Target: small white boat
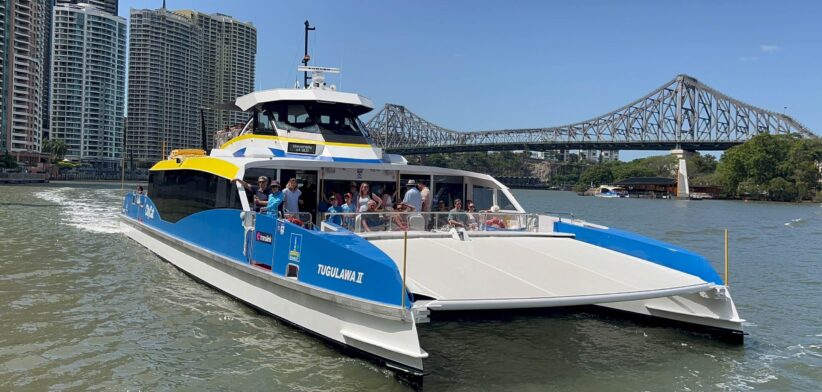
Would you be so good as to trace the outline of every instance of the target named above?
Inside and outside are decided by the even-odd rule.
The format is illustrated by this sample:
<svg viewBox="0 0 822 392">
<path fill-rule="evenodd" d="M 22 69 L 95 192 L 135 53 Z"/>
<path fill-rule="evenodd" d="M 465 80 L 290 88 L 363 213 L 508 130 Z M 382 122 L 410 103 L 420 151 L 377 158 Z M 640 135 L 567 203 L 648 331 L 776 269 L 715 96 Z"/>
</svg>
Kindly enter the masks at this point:
<svg viewBox="0 0 822 392">
<path fill-rule="evenodd" d="M 628 198 L 629 196 L 628 192 L 623 187 L 604 185 L 602 185 L 596 189 L 593 194 L 595 197 L 608 198 Z"/>
<path fill-rule="evenodd" d="M 228 140 L 210 151 L 177 151 L 151 168 L 147 194 L 127 194 L 122 206 L 121 223 L 126 235 L 190 275 L 247 304 L 326 339 L 378 359 L 390 367 L 415 376 L 422 376 L 428 354 L 418 336 L 418 327 L 437 320 L 435 314 L 452 311 L 537 308 L 592 305 L 683 323 L 741 340 L 743 325 L 727 287 L 705 258 L 681 248 L 627 232 L 578 220 L 527 213 L 505 186 L 486 174 L 441 168 L 408 165 L 403 157 L 385 153 L 373 143 L 358 116 L 372 110 L 373 102 L 360 95 L 336 91 L 324 83 L 323 73 L 330 69 L 312 68 L 314 82 L 308 89 L 279 89 L 256 92 L 237 98 L 236 106 L 250 115 L 243 128 L 221 135 Z M 406 188 L 410 181 L 429 184 L 431 197 L 451 207 L 457 199 L 472 200 L 478 212 L 402 212 L 324 213 L 322 203 L 348 191 L 352 182 L 390 193 Z M 263 175 L 284 184 L 292 178 L 302 185 L 302 212 L 259 213 L 239 178 L 249 182 Z M 365 202 L 374 195 L 365 191 Z"/>
</svg>

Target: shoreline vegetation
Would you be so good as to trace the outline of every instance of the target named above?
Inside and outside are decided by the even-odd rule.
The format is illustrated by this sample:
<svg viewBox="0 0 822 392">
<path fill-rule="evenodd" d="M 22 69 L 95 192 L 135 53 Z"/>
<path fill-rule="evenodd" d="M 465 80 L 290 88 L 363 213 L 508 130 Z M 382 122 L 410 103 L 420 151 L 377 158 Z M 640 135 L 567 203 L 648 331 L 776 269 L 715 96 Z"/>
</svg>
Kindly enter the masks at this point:
<svg viewBox="0 0 822 392">
<path fill-rule="evenodd" d="M 694 154 L 686 159 L 690 186 L 714 187 L 720 190 L 719 197 L 727 199 L 795 202 L 810 201 L 822 203 L 822 138 L 803 138 L 792 135 L 778 135 L 760 134 L 746 142 L 726 150 L 718 161 L 713 155 Z M 489 153 L 477 152 L 473 153 L 431 154 L 421 157 L 409 157 L 409 163 L 482 172 L 497 177 L 536 177 L 548 187 L 582 192 L 593 185 L 609 184 L 633 177 L 665 177 L 674 178 L 678 164 L 677 159 L 671 155 L 653 156 L 625 162 L 588 163 L 581 161 L 576 154 L 570 154 L 567 162 L 556 162 L 533 159 L 526 153 L 521 154 L 509 152 Z"/>
</svg>

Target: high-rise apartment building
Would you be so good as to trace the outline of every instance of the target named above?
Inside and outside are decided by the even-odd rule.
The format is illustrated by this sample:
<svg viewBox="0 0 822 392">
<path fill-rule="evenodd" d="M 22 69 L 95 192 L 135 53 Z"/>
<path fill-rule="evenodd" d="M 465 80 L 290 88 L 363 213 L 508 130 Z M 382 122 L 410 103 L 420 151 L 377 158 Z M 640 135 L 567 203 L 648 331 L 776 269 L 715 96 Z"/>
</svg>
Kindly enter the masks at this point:
<svg viewBox="0 0 822 392">
<path fill-rule="evenodd" d="M 229 16 L 221 14 L 206 14 L 191 10 L 174 11 L 188 18 L 200 31 L 202 45 L 201 49 L 202 67 L 204 76 L 201 82 L 201 99 L 203 106 L 207 108 L 216 104 L 232 102 L 238 97 L 254 91 L 257 38 L 256 28 L 250 23 L 239 21 Z M 213 147 L 213 132 L 228 126 L 244 123 L 248 119 L 248 114 L 228 111 L 206 110 L 204 118 L 209 147 Z"/>
<path fill-rule="evenodd" d="M 71 4 L 76 4 L 85 3 L 90 4 L 105 12 L 115 16 L 118 15 L 118 6 L 119 0 L 56 0 L 56 6 Z"/>
<path fill-rule="evenodd" d="M 99 167 L 114 167 L 121 156 L 123 144 L 123 121 L 125 101 L 126 20 L 88 4 L 67 4 L 55 6 L 53 15 L 51 99 L 50 131 L 52 139 L 63 139 L 68 146 L 66 157 L 92 163 Z"/>
<path fill-rule="evenodd" d="M 199 110 L 202 104 L 200 82 L 202 78 L 201 53 L 202 47 L 200 30 L 194 26 L 189 18 L 171 12 L 163 8 L 156 10 L 142 10 L 132 9 L 130 15 L 130 26 L 128 76 L 128 128 L 126 132 L 126 152 L 128 160 L 153 162 L 168 154 L 173 148 L 195 148 L 201 146 L 199 123 Z M 206 75 L 210 78 L 215 75 Z"/>
<path fill-rule="evenodd" d="M 0 70 L 0 146 L 0 150 L 9 151 L 24 159 L 34 160 L 39 157 L 42 140 L 43 95 L 46 88 L 44 83 L 47 64 L 45 60 L 47 48 L 48 23 L 52 0 L 5 0 L 0 5 Z"/>
<path fill-rule="evenodd" d="M 206 145 L 211 148 L 214 131 L 246 121 L 247 114 L 207 109 L 216 104 L 233 101 L 236 97 L 252 92 L 254 88 L 257 37 L 255 27 L 250 23 L 241 22 L 229 16 L 220 14 L 207 14 L 190 10 L 170 12 L 165 9 L 155 10 L 132 10 L 130 26 L 129 79 L 129 97 L 128 102 L 129 124 L 126 140 L 128 152 L 135 160 L 150 161 L 175 148 L 201 147 L 200 109 L 205 108 Z"/>
</svg>

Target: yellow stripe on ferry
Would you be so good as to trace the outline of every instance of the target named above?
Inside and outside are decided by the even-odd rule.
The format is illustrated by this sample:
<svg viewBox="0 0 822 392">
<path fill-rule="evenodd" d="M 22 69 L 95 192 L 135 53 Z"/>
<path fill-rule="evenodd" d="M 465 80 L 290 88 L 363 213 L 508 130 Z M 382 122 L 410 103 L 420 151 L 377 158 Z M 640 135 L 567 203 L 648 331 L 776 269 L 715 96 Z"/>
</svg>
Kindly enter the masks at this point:
<svg viewBox="0 0 822 392">
<path fill-rule="evenodd" d="M 330 146 L 365 148 L 371 148 L 371 144 L 355 143 L 329 142 L 304 139 L 291 138 L 278 136 L 254 134 L 246 134 L 234 138 L 228 141 L 221 146 L 220 149 L 224 149 L 232 144 L 243 140 L 252 139 L 259 139 L 298 143 L 309 144 L 314 144 Z"/>
<path fill-rule="evenodd" d="M 154 171 L 177 170 L 195 170 L 210 173 L 228 179 L 234 179 L 239 171 L 239 167 L 231 163 L 224 160 L 210 157 L 191 157 L 183 160 L 180 164 L 175 159 L 159 161 L 149 170 Z"/>
</svg>

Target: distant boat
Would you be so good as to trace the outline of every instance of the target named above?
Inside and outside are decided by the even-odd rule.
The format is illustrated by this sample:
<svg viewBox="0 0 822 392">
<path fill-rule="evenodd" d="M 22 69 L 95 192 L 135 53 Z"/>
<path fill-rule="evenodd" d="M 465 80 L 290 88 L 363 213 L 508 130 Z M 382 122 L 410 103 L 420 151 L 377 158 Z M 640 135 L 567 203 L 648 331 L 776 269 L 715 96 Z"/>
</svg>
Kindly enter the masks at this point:
<svg viewBox="0 0 822 392">
<path fill-rule="evenodd" d="M 628 198 L 629 196 L 628 192 L 623 188 L 616 186 L 601 185 L 600 187 L 595 190 L 593 195 L 596 197 L 609 198 Z"/>
</svg>

